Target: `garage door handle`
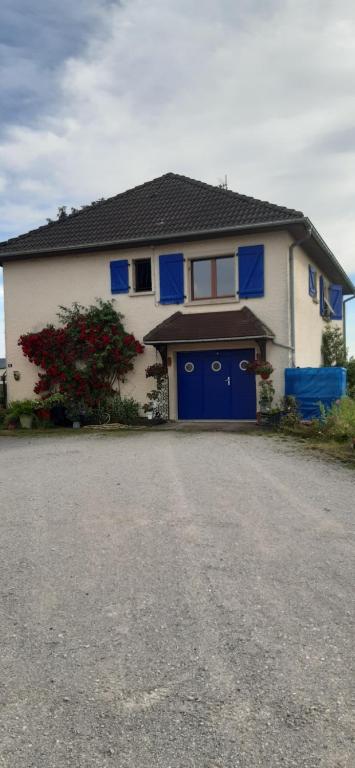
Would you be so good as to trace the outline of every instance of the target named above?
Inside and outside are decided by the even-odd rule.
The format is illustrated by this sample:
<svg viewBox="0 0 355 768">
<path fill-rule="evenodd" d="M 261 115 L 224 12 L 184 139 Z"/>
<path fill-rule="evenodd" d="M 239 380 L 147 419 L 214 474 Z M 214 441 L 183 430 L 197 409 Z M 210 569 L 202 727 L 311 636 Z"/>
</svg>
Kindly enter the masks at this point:
<svg viewBox="0 0 355 768">
<path fill-rule="evenodd" d="M 231 382 L 230 376 L 229 376 L 224 380 L 226 381 L 228 386 L 230 386 Z"/>
</svg>

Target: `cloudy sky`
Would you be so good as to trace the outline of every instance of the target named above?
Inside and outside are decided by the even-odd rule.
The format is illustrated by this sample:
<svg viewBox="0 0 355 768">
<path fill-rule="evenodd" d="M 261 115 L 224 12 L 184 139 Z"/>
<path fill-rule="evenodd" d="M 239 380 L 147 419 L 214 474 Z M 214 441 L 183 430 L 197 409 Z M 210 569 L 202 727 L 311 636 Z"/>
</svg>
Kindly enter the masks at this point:
<svg viewBox="0 0 355 768">
<path fill-rule="evenodd" d="M 97 0 L 1 0 L 0 15 L 0 240 L 44 223 L 46 216 L 54 216 L 59 204 L 77 205 L 115 193 L 170 170 L 217 184 L 227 173 L 229 188 L 302 210 L 310 217 L 346 269 L 355 279 L 355 4 L 350 0 Z M 355 306 L 349 314 L 349 341 L 355 354 Z M 0 326 L 0 356 L 4 349 Z"/>
</svg>

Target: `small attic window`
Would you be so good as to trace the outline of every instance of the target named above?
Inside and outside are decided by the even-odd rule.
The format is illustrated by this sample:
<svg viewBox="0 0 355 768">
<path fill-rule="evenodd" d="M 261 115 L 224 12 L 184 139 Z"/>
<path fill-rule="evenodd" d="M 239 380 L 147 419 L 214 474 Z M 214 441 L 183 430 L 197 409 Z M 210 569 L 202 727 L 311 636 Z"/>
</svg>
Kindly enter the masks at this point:
<svg viewBox="0 0 355 768">
<path fill-rule="evenodd" d="M 150 292 L 152 288 L 151 259 L 147 258 L 148 259 L 137 259 L 133 261 L 133 279 L 134 291 L 137 293 L 146 292 Z"/>
</svg>

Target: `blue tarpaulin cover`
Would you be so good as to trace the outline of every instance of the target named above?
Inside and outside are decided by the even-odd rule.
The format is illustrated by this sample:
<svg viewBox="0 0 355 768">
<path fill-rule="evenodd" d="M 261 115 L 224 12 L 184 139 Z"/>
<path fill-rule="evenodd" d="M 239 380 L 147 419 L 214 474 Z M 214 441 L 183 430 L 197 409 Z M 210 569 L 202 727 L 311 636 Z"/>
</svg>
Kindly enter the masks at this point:
<svg viewBox="0 0 355 768">
<path fill-rule="evenodd" d="M 321 402 L 326 408 L 330 408 L 334 401 L 342 397 L 346 394 L 346 369 L 341 367 L 335 367 L 313 368 L 303 368 L 285 369 L 285 395 L 293 395 L 297 400 L 302 418 L 306 419 L 319 418 L 320 414 L 319 402 Z"/>
</svg>

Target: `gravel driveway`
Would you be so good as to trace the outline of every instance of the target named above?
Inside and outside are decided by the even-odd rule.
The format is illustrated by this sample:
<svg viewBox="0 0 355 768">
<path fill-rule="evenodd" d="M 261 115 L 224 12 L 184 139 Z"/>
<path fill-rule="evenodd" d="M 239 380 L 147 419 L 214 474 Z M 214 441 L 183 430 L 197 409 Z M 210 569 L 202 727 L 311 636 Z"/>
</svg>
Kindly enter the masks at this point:
<svg viewBox="0 0 355 768">
<path fill-rule="evenodd" d="M 354 731 L 351 722 L 352 592 L 355 474 L 340 465 L 302 454 L 299 448 L 267 436 L 219 433 L 132 432 L 127 434 L 50 436 L 41 438 L 0 438 L 0 642 L 0 765 L 9 768 L 86 768 L 110 766 L 120 768 L 349 768 L 355 765 Z"/>
</svg>

